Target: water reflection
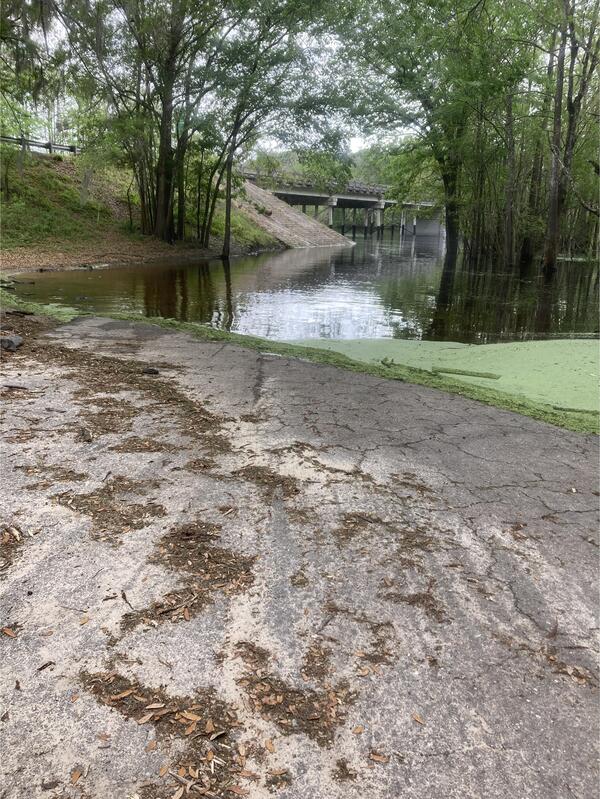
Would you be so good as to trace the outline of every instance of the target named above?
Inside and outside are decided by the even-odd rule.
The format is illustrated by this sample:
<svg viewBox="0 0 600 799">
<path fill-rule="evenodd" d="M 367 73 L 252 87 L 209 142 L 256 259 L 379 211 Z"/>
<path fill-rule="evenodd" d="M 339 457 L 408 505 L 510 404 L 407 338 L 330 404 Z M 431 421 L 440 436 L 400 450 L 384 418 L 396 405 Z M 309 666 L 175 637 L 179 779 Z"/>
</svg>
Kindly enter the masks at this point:
<svg viewBox="0 0 600 799">
<path fill-rule="evenodd" d="M 120 311 L 206 323 L 222 329 L 279 339 L 314 338 L 425 338 L 471 342 L 482 342 L 597 333 L 598 294 L 598 266 L 590 263 L 563 263 L 552 281 L 543 283 L 539 277 L 523 280 L 518 274 L 498 273 L 492 269 L 473 271 L 466 268 L 451 275 L 442 274 L 442 241 L 438 236 L 400 239 L 358 241 L 356 247 L 305 249 L 232 260 L 176 265 L 154 264 L 94 271 L 36 274 L 34 285 L 18 286 L 20 296 L 43 302 L 57 302 L 101 313 Z"/>
</svg>

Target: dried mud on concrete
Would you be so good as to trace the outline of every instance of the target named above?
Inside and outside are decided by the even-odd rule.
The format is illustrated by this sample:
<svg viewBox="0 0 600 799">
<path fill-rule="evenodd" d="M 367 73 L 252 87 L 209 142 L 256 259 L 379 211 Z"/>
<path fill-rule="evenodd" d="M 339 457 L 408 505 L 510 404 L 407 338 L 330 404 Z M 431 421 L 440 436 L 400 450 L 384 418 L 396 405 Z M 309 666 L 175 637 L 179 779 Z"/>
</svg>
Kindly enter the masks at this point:
<svg viewBox="0 0 600 799">
<path fill-rule="evenodd" d="M 185 796 L 315 799 L 422 797 L 591 797 L 597 786 L 597 441 L 441 392 L 192 338 L 145 325 L 87 318 L 62 326 L 12 314 L 1 325 L 25 336 L 25 344 L 3 362 L 0 690 L 1 798 L 66 797 L 85 799 L 178 799 Z"/>
</svg>

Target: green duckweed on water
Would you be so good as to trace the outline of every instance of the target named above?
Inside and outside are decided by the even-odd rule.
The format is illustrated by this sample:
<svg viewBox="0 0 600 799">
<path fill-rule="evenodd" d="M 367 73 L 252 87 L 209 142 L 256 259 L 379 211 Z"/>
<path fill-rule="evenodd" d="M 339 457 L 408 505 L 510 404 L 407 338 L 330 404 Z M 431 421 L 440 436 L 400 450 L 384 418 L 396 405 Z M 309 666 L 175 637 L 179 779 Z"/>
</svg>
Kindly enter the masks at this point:
<svg viewBox="0 0 600 799">
<path fill-rule="evenodd" d="M 450 353 L 467 348 L 476 350 L 524 345 L 467 345 L 442 342 L 426 342 L 387 340 L 332 341 L 311 339 L 304 342 L 287 343 L 231 333 L 202 324 L 159 317 L 146 318 L 138 314 L 113 313 L 104 315 L 111 318 L 130 320 L 185 332 L 197 338 L 208 341 L 228 341 L 239 346 L 287 357 L 294 357 L 376 376 L 430 387 L 457 394 L 577 432 L 596 433 L 600 432 L 600 417 L 597 394 L 599 341 L 595 340 L 570 340 L 566 342 L 530 342 L 530 344 L 583 343 L 586 347 L 579 348 L 567 367 L 572 370 L 583 369 L 580 382 L 585 383 L 587 396 L 591 396 L 591 380 L 594 369 L 595 403 L 591 399 L 589 408 L 578 397 L 576 405 L 570 404 L 576 392 L 569 388 L 556 366 L 554 370 L 565 390 L 561 395 L 553 388 L 552 397 L 545 398 L 539 384 L 535 397 L 520 393 L 511 393 L 507 374 L 501 374 L 496 361 L 483 363 L 474 352 L 472 361 L 446 362 L 433 361 L 432 354 Z M 90 315 L 76 309 L 56 304 L 43 305 L 22 300 L 0 287 L 0 306 L 18 308 L 66 322 L 78 316 Z M 495 377 L 487 378 L 464 375 L 465 371 L 492 372 Z M 400 362 L 400 345 L 412 353 L 411 362 Z M 512 392 L 523 378 L 515 368 L 512 373 Z M 440 371 L 444 367 L 464 373 L 459 374 Z M 534 372 L 539 364 L 535 363 L 529 368 Z M 544 386 L 551 383 L 546 375 Z M 427 350 L 430 356 L 428 361 L 424 357 Z M 577 360 L 586 352 L 584 360 Z"/>
<path fill-rule="evenodd" d="M 487 387 L 537 403 L 544 403 L 561 410 L 600 411 L 599 380 L 600 343 L 597 339 L 571 339 L 528 341 L 481 345 L 472 345 L 453 342 L 421 341 L 386 339 L 360 339 L 356 340 L 306 340 L 293 343 L 330 350 L 367 363 L 397 364 L 449 375 L 454 379 L 472 385 Z"/>
</svg>

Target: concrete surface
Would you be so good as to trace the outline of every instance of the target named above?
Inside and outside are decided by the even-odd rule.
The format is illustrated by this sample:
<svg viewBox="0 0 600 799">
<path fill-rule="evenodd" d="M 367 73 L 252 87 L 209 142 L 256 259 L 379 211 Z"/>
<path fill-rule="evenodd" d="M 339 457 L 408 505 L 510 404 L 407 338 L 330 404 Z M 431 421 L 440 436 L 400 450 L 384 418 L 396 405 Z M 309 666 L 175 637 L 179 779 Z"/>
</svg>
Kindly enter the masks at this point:
<svg viewBox="0 0 600 799">
<path fill-rule="evenodd" d="M 303 799 L 485 798 L 588 799 L 598 790 L 597 716 L 598 441 L 441 392 L 214 343 L 140 324 L 84 317 L 33 340 L 5 358 L 3 379 L 2 608 L 0 671 L 1 796 L 108 799 L 195 796 Z"/>
</svg>

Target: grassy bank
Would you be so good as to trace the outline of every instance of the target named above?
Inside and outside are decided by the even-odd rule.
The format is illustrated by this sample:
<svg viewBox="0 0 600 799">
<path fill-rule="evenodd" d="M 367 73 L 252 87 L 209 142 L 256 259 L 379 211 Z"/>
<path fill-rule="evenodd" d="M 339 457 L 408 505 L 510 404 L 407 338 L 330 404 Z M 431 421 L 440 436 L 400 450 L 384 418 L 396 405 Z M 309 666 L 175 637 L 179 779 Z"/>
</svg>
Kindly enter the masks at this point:
<svg viewBox="0 0 600 799">
<path fill-rule="evenodd" d="M 158 325 L 164 328 L 183 331 L 205 341 L 227 341 L 243 347 L 284 356 L 301 358 L 383 378 L 403 381 L 446 391 L 506 410 L 512 411 L 560 427 L 579 432 L 590 433 L 600 433 L 600 415 L 596 412 L 590 412 L 573 409 L 558 409 L 547 403 L 537 402 L 473 383 L 465 383 L 447 374 L 389 362 L 384 363 L 355 360 L 341 353 L 309 346 L 277 342 L 255 337 L 226 332 L 197 323 L 185 322 L 162 318 L 147 318 L 130 314 L 111 314 L 111 318 L 126 319 Z M 47 315 L 65 322 L 81 315 L 89 315 L 75 309 L 57 305 L 41 305 L 20 300 L 5 289 L 0 289 L 0 304 L 4 307 L 17 308 L 42 315 Z"/>
<path fill-rule="evenodd" d="M 33 258 L 37 267 L 58 264 L 72 264 L 82 262 L 114 260 L 114 256 L 146 257 L 152 255 L 173 254 L 173 246 L 139 234 L 139 209 L 128 172 L 111 167 L 92 170 L 82 156 L 78 158 L 20 153 L 17 148 L 2 147 L 2 208 L 0 229 L 3 267 L 16 270 L 29 264 L 29 257 Z M 232 214 L 233 251 L 239 253 L 280 247 L 280 243 L 259 226 L 239 208 L 234 207 Z M 211 248 L 219 250 L 224 224 L 224 211 L 218 206 L 213 223 Z M 194 241 L 177 245 L 177 250 L 195 247 Z"/>
</svg>

